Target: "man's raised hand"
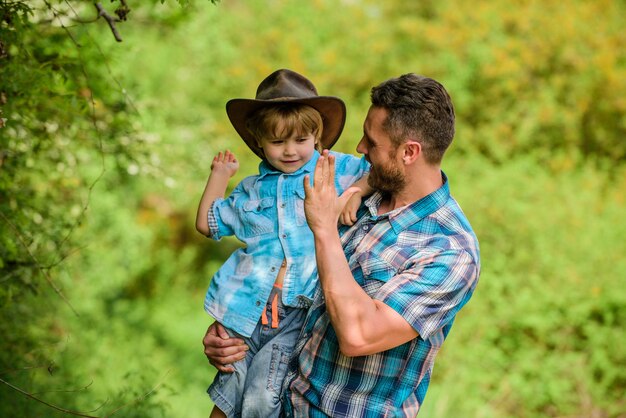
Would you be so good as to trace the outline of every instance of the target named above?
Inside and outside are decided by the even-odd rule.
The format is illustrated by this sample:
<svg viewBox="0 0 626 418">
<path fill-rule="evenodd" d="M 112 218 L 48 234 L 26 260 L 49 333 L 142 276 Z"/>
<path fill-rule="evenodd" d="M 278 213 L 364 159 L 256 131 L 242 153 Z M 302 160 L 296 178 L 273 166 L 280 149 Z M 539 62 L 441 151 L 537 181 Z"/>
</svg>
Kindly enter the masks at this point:
<svg viewBox="0 0 626 418">
<path fill-rule="evenodd" d="M 308 175 L 304 178 L 305 201 L 304 204 L 305 215 L 310 228 L 314 234 L 324 231 L 336 231 L 339 217 L 347 202 L 355 193 L 361 190 L 357 187 L 349 187 L 341 196 L 337 196 L 335 185 L 335 157 L 328 152 L 328 150 L 324 150 L 316 164 L 313 179 L 313 185 L 310 184 L 310 179 Z"/>
</svg>

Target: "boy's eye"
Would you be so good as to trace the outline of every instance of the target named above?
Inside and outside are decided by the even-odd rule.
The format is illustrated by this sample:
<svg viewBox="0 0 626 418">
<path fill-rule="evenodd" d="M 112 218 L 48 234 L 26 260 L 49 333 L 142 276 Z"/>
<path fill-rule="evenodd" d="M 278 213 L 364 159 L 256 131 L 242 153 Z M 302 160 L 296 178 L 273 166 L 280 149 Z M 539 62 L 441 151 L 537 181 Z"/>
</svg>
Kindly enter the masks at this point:
<svg viewBox="0 0 626 418">
<path fill-rule="evenodd" d="M 299 138 L 298 137 L 297 142 L 303 143 L 301 142 L 305 142 L 309 139 L 306 137 L 302 137 L 304 138 Z"/>
</svg>

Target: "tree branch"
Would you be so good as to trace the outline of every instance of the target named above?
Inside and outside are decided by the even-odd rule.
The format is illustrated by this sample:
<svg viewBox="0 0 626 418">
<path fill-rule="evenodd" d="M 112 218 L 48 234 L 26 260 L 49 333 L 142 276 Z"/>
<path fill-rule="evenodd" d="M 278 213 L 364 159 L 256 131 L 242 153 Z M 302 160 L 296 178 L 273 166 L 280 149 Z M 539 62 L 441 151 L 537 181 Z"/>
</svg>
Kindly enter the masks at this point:
<svg viewBox="0 0 626 418">
<path fill-rule="evenodd" d="M 49 403 L 32 395 L 32 394 L 24 390 L 19 388 L 0 378 L 0 382 L 30 398 L 56 410 L 69 414 L 82 417 L 93 418 L 99 418 L 92 415 L 88 415 L 80 412 L 68 410 Z"/>
<path fill-rule="evenodd" d="M 122 39 L 114 23 L 116 23 L 122 20 L 115 18 L 108 13 L 104 8 L 100 2 L 94 4 L 98 12 L 98 16 L 104 18 L 107 22 L 117 42 L 122 42 Z"/>
<path fill-rule="evenodd" d="M 34 396 L 35 395 L 39 395 L 47 393 L 74 393 L 84 391 L 88 389 L 93 383 L 93 381 L 90 382 L 90 383 L 78 389 L 53 390 L 44 391 L 40 392 L 31 392 L 30 394 Z M 102 405 L 95 409 L 91 411 L 86 411 L 91 413 L 96 411 L 102 408 L 108 401 L 107 399 Z"/>
</svg>

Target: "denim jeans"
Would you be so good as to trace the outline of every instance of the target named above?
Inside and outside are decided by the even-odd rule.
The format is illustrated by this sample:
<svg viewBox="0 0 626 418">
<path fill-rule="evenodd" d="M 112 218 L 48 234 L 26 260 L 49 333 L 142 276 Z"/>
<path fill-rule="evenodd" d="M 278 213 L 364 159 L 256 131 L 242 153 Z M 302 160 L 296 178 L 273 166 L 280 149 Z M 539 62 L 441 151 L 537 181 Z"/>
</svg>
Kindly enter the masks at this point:
<svg viewBox="0 0 626 418">
<path fill-rule="evenodd" d="M 289 359 L 301 330 L 306 313 L 306 309 L 283 306 L 281 300 L 281 290 L 274 288 L 266 305 L 267 317 L 272 318 L 271 304 L 274 294 L 278 292 L 278 312 L 279 324 L 277 328 L 271 328 L 270 324 L 263 325 L 260 320 L 249 339 L 236 334 L 232 330 L 228 330 L 231 335 L 243 339 L 249 347 L 246 357 L 232 365 L 236 371 L 232 373 L 226 373 L 218 372 L 216 378 L 207 391 L 216 406 L 229 417 L 257 417 L 262 418 L 279 417 L 281 408 L 281 386 L 286 374 Z"/>
</svg>

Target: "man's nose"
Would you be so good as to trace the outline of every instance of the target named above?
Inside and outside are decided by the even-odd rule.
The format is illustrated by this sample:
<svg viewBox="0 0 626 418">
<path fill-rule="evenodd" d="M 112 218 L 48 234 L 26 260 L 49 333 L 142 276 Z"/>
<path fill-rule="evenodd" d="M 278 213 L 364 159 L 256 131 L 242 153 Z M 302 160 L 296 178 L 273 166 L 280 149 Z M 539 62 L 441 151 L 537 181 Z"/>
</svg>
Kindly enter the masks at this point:
<svg viewBox="0 0 626 418">
<path fill-rule="evenodd" d="M 362 138 L 357 145 L 356 149 L 357 153 L 364 154 L 364 155 L 366 154 L 366 150 L 363 144 L 363 138 Z"/>
</svg>

